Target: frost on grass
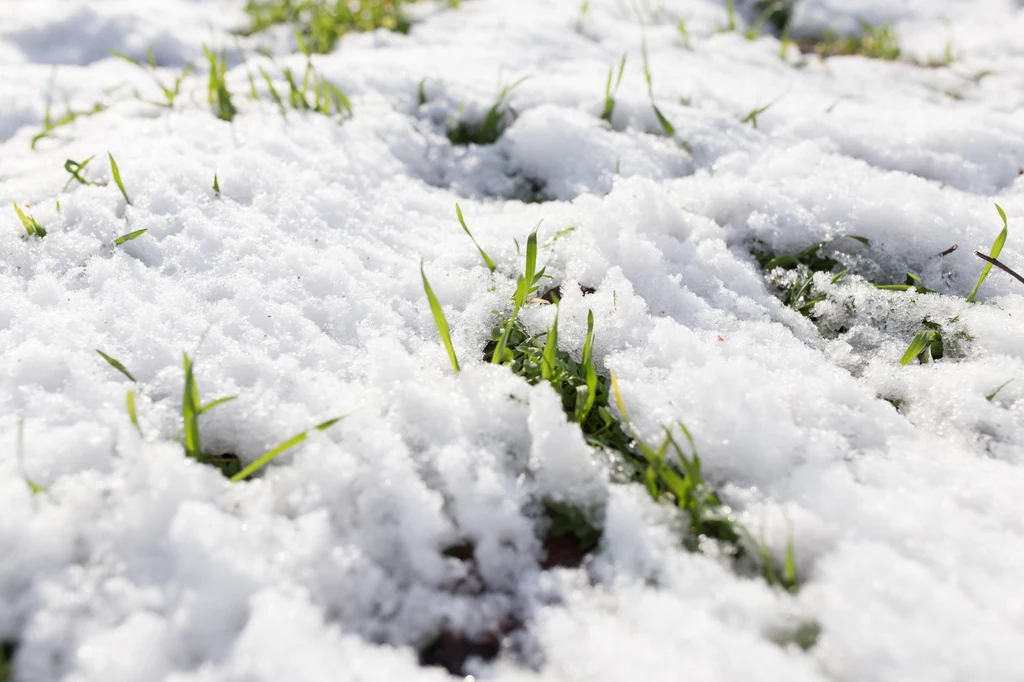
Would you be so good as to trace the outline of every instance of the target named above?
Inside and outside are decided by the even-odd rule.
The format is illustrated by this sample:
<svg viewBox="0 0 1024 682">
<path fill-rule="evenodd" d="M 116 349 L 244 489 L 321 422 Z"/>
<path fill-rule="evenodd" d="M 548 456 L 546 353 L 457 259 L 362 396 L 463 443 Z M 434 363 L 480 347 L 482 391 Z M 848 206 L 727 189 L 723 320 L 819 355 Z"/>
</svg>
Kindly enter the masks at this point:
<svg viewBox="0 0 1024 682">
<path fill-rule="evenodd" d="M 791 33 L 854 35 L 860 18 L 897 35 L 901 58 L 786 52 L 773 15 L 748 39 L 760 3 L 739 3 L 733 32 L 723 2 L 577 3 L 518 2 L 406 3 L 410 32 L 343 30 L 326 54 L 294 52 L 304 17 L 234 41 L 247 22 L 245 1 L 134 3 L 0 2 L 0 452 L 0 651 L 15 680 L 447 679 L 449 672 L 496 680 L 678 679 L 680 669 L 709 680 L 1016 680 L 1024 623 L 1015 602 L 1024 547 L 1018 503 L 1024 494 L 1024 288 L 997 268 L 967 302 L 1002 224 L 992 204 L 1006 209 L 1009 235 L 998 259 L 1020 271 L 1024 141 L 1013 112 L 1024 103 L 1014 62 L 1023 10 L 1000 1 L 912 3 L 808 0 L 793 6 Z M 749 536 L 752 557 L 801 577 L 795 594 L 688 538 L 691 520 L 666 493 L 657 502 L 629 464 L 580 426 L 574 396 L 589 376 L 557 385 L 483 358 L 494 328 L 510 313 L 531 230 L 538 225 L 535 299 L 559 297 L 556 358 L 582 363 L 592 313 L 594 376 L 617 379 L 632 438 L 658 446 L 668 426 L 690 430 L 706 481 Z M 200 415 L 201 455 L 235 454 L 241 468 L 304 433 L 249 480 L 232 483 L 183 448 L 184 352 L 194 361 L 198 395 L 236 398 Z M 556 307 L 526 299 L 518 316 L 524 355 L 543 354 Z M 942 336 L 927 361 L 900 362 L 923 328 Z M 821 244 L 824 258 L 764 269 L 769 260 Z M 424 272 L 448 327 L 453 367 L 424 290 Z M 512 108 L 483 130 L 497 92 L 529 74 L 502 102 Z M 925 68 L 952 41 L 956 61 Z M 625 425 L 614 398 L 599 406 Z M 450 138 L 462 110 L 468 137 Z M 453 215 L 457 200 L 476 247 Z M 329 430 L 309 429 L 344 414 Z"/>
</svg>

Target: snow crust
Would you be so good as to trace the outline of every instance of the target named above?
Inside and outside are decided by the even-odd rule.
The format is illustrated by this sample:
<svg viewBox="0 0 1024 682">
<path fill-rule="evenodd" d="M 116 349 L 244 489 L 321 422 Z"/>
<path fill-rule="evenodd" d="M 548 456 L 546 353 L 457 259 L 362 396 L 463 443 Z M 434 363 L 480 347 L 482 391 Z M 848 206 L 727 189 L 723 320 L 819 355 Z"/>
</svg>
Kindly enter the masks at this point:
<svg viewBox="0 0 1024 682">
<path fill-rule="evenodd" d="M 0 9 L 0 399 L 0 639 L 18 641 L 17 679 L 34 681 L 441 680 L 445 670 L 418 665 L 416 652 L 445 629 L 473 636 L 508 630 L 498 659 L 469 664 L 477 678 L 507 681 L 639 680 L 1019 681 L 1024 643 L 1024 467 L 1024 288 L 996 271 L 973 306 L 964 302 L 1000 224 L 994 201 L 1011 217 L 1004 262 L 1024 268 L 1017 231 L 1024 212 L 1024 9 L 1010 0 L 804 0 L 795 13 L 796 31 L 855 28 L 858 19 L 894 22 L 908 52 L 924 61 L 952 44 L 959 59 L 944 69 L 847 57 L 782 61 L 777 39 L 724 33 L 725 9 L 713 0 L 593 1 L 582 20 L 576 2 L 465 0 L 457 11 L 427 4 L 410 34 L 350 34 L 315 66 L 353 98 L 355 117 L 343 123 L 248 101 L 245 66 L 228 72 L 241 113 L 229 124 L 209 113 L 203 74 L 188 80 L 174 111 L 143 104 L 130 95 L 161 96 L 145 73 L 107 54 L 111 48 L 141 59 L 151 45 L 165 78 L 201 57 L 203 43 L 233 49 L 231 30 L 245 24 L 241 0 L 108 1 L 5 0 Z M 598 367 L 616 372 L 635 427 L 648 438 L 679 419 L 694 433 L 707 476 L 779 557 L 791 537 L 805 583 L 794 597 L 681 546 L 672 515 L 636 485 L 625 485 L 565 418 L 549 386 L 532 386 L 481 359 L 497 308 L 506 308 L 521 260 L 514 245 L 541 220 L 541 262 L 562 286 L 561 347 L 578 353 L 593 309 Z M 840 235 L 865 236 L 872 246 L 851 255 L 863 272 L 835 286 L 813 321 L 784 306 L 767 284 L 752 251 L 794 252 Z M 204 446 L 251 460 L 285 438 L 334 415 L 351 415 L 241 486 L 186 458 L 179 443 L 182 350 L 194 355 L 202 395 L 239 397 L 201 417 Z M 541 569 L 544 499 L 603 510 L 604 540 L 580 569 Z M 495 146 L 454 147 L 443 134 L 447 119 L 486 112 L 501 85 L 529 75 L 511 98 L 519 115 Z M 944 319 L 963 342 L 937 364 L 900 367 L 899 360 L 923 318 Z M 30 148 L 49 98 L 82 110 L 101 100 L 110 106 Z M 449 319 L 464 372 L 452 375 L 423 295 L 420 259 Z M 132 206 L 113 186 L 65 186 L 64 161 L 97 155 L 86 176 L 110 182 L 106 152 L 116 157 Z M 121 360 L 138 378 L 141 439 L 124 411 L 127 381 L 96 356 L 96 347 Z M 629 55 L 611 126 L 599 121 L 607 68 Z M 939 295 L 880 293 L 866 280 L 901 282 L 909 269 Z M 661 136 L 640 67 L 645 40 L 657 105 L 676 128 L 676 140 Z M 455 220 L 454 201 L 500 269 L 491 275 Z M 16 201 L 48 229 L 45 240 L 28 239 L 10 204 Z M 819 641 L 806 652 L 787 641 L 808 621 L 821 624 Z M 523 317 L 535 332 L 550 324 L 554 310 L 535 305 Z M 278 35 L 277 61 L 301 70 L 303 62 Z M 467 541 L 476 548 L 472 564 L 444 553 Z M 114 249 L 112 239 L 137 228 L 148 233 Z M 741 118 L 772 101 L 755 128 Z M 676 20 L 686 19 L 691 45 L 683 46 Z M 542 203 L 520 201 L 539 187 Z M 25 477 L 47 489 L 33 496 Z"/>
</svg>

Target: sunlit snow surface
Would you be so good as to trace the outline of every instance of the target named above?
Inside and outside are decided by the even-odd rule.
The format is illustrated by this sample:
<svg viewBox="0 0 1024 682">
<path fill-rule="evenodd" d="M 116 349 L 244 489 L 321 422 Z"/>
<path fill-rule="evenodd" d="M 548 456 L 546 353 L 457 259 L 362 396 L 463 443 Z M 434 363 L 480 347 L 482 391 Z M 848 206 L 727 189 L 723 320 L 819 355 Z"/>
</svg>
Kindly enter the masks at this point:
<svg viewBox="0 0 1024 682">
<path fill-rule="evenodd" d="M 849 29 L 860 19 L 896 22 L 906 52 L 923 60 L 942 55 L 949 40 L 960 59 L 940 69 L 854 58 L 780 60 L 778 40 L 721 33 L 726 12 L 713 0 L 651 0 L 642 22 L 624 1 L 594 0 L 581 24 L 576 1 L 465 0 L 458 11 L 423 5 L 411 34 L 350 35 L 315 65 L 352 97 L 356 116 L 343 124 L 250 101 L 245 66 L 228 73 L 240 112 L 232 124 L 214 118 L 206 103 L 202 43 L 234 49 L 231 30 L 245 24 L 241 0 L 3 0 L 0 14 L 0 639 L 18 641 L 18 678 L 32 681 L 439 680 L 448 673 L 419 665 L 416 652 L 443 629 L 475 635 L 509 630 L 498 659 L 469 665 L 478 678 L 497 680 L 715 680 L 1002 681 L 1024 676 L 1024 287 L 996 271 L 973 306 L 964 302 L 1000 224 L 995 202 L 1011 217 L 1005 262 L 1024 267 L 1024 12 L 1014 0 L 806 0 L 797 12 L 796 30 Z M 540 243 L 569 226 L 577 228 L 541 250 L 540 261 L 562 288 L 560 341 L 578 352 L 593 309 L 599 367 L 617 373 L 634 425 L 649 438 L 681 418 L 694 434 L 708 475 L 753 534 L 783 554 L 789 518 L 804 585 L 793 597 L 682 547 L 671 515 L 639 486 L 611 483 L 605 463 L 565 419 L 554 393 L 481 361 L 496 309 L 506 307 L 521 260 L 514 245 L 541 219 Z M 843 233 L 870 238 L 871 277 L 897 283 L 913 270 L 942 295 L 891 294 L 853 277 L 815 312 L 834 339 L 775 298 L 751 254 L 756 248 L 788 253 Z M 202 417 L 204 447 L 251 460 L 281 440 L 331 416 L 352 414 L 250 483 L 238 485 L 186 459 L 179 444 L 183 350 L 193 354 L 203 397 L 240 396 Z M 543 498 L 606 508 L 604 544 L 582 568 L 542 571 L 539 531 Z M 453 147 L 443 133 L 446 118 L 482 115 L 502 84 L 529 74 L 512 99 L 519 117 L 494 147 Z M 937 365 L 898 365 L 922 318 L 957 318 L 972 340 Z M 188 62 L 199 66 L 172 112 L 134 99 L 161 97 L 145 73 L 107 54 L 112 48 L 142 59 L 151 44 L 167 81 Z M 112 106 L 31 147 L 49 97 L 82 110 L 105 98 Z M 422 293 L 420 258 L 447 313 L 464 372 L 453 376 Z M 67 187 L 64 161 L 95 156 L 86 177 L 109 181 L 108 151 L 117 159 L 132 205 L 111 185 Z M 96 347 L 120 359 L 139 379 L 140 440 L 123 407 L 129 382 L 95 355 Z M 628 59 L 612 127 L 599 121 L 606 73 L 626 52 Z M 649 104 L 639 56 L 646 38 L 657 105 L 677 129 L 677 141 L 665 139 Z M 455 201 L 500 269 L 492 277 L 454 218 Z M 302 69 L 286 31 L 241 43 L 275 47 L 279 63 Z M 805 622 L 819 622 L 822 635 L 810 651 L 779 643 Z M 50 231 L 44 240 L 24 239 L 15 200 Z M 524 319 L 538 333 L 551 322 L 554 309 L 534 306 Z M 473 565 L 442 554 L 467 540 L 477 547 Z M 552 201 L 520 203 L 527 179 Z M 139 228 L 145 236 L 113 249 L 114 237 Z M 678 18 L 687 18 L 692 49 L 681 45 Z M 740 119 L 773 100 L 754 128 Z M 24 475 L 48 489 L 33 497 Z M 24 419 L 22 462 L 15 444 Z"/>
</svg>

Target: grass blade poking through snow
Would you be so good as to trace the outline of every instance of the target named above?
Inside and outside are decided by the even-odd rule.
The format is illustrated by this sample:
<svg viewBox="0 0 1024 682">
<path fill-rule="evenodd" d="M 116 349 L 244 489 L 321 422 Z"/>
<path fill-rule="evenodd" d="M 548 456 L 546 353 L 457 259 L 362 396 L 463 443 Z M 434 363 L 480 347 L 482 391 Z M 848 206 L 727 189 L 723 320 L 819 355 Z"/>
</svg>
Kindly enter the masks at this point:
<svg viewBox="0 0 1024 682">
<path fill-rule="evenodd" d="M 584 423 L 595 403 L 597 392 L 598 378 L 592 355 L 594 339 L 594 319 L 592 309 L 588 314 L 588 327 L 586 335 L 582 360 L 586 381 L 586 387 L 578 387 L 574 419 L 578 423 Z M 584 389 L 586 398 L 582 400 Z"/>
<path fill-rule="evenodd" d="M 66 190 L 72 182 L 77 180 L 80 184 L 88 186 L 96 183 L 86 180 L 82 175 L 88 165 L 94 157 L 94 155 L 89 157 L 82 162 L 78 162 L 68 158 L 64 164 L 64 168 L 71 176 L 65 185 L 62 191 Z"/>
<path fill-rule="evenodd" d="M 193 363 L 187 354 L 183 354 L 184 366 L 184 383 L 182 403 L 182 413 L 185 450 L 188 456 L 201 462 L 221 461 L 217 458 L 205 455 L 202 451 L 199 424 L 199 416 L 219 405 L 235 399 L 236 395 L 217 399 L 205 405 L 201 404 L 198 388 L 195 380 Z"/>
<path fill-rule="evenodd" d="M 1006 215 L 1003 209 L 996 203 L 996 208 L 1003 222 L 1004 227 L 997 237 L 993 244 L 989 257 L 995 260 L 999 256 L 1008 236 L 1008 224 Z M 976 284 L 967 298 L 967 302 L 972 303 L 974 302 L 980 288 L 990 272 L 992 267 L 992 263 L 986 263 Z"/>
<path fill-rule="evenodd" d="M 550 382 L 553 382 L 557 368 L 558 336 L 558 326 L 559 310 L 556 303 L 556 313 L 554 321 L 548 332 L 542 355 L 541 366 L 541 375 L 542 379 Z"/>
<path fill-rule="evenodd" d="M 139 434 L 140 438 L 144 436 L 140 425 L 138 419 L 136 406 L 135 393 L 134 389 L 126 392 L 126 408 L 131 422 Z"/>
<path fill-rule="evenodd" d="M 208 94 L 208 102 L 213 108 L 214 113 L 219 119 L 230 122 L 238 112 L 232 101 L 232 96 L 226 85 L 226 74 L 227 68 L 226 57 L 223 52 L 219 55 L 212 51 L 204 44 L 203 49 L 209 65 Z"/>
<path fill-rule="evenodd" d="M 544 274 L 543 268 L 539 273 L 536 272 L 537 250 L 537 235 L 539 224 L 528 236 L 526 251 L 526 268 L 524 274 L 518 278 L 512 315 L 506 323 L 503 331 L 497 342 L 491 360 L 492 364 L 500 364 L 509 360 L 507 348 L 508 341 L 516 324 L 518 316 L 530 293 L 537 289 L 537 284 Z"/>
<path fill-rule="evenodd" d="M 674 137 L 675 133 L 674 127 L 662 113 L 655 103 L 651 73 L 649 68 L 648 55 L 646 41 L 642 42 L 642 55 L 644 76 L 647 84 L 650 102 L 656 117 L 664 133 L 668 137 Z"/>
<path fill-rule="evenodd" d="M 925 328 L 918 332 L 900 360 L 900 364 L 905 366 L 910 364 L 916 358 L 921 357 L 922 364 L 926 363 L 932 359 L 931 347 L 933 343 L 940 339 L 938 330 Z"/>
<path fill-rule="evenodd" d="M 510 85 L 504 86 L 499 92 L 494 103 L 486 113 L 482 121 L 477 123 L 469 123 L 461 119 L 461 115 L 455 126 L 449 129 L 447 134 L 449 139 L 453 144 L 462 145 L 473 143 L 480 145 L 489 145 L 497 141 L 504 131 L 509 119 L 514 117 L 515 113 L 509 104 L 511 93 L 530 76 L 524 76 Z"/>
<path fill-rule="evenodd" d="M 463 216 L 460 205 L 456 202 L 456 210 L 458 219 L 462 227 L 473 242 L 490 271 L 494 273 L 496 266 L 492 260 L 477 242 L 468 227 Z"/>
<path fill-rule="evenodd" d="M 283 442 L 267 452 L 236 474 L 230 477 L 230 482 L 238 482 L 247 478 L 281 454 L 305 441 L 313 430 L 324 431 L 343 419 L 346 415 L 322 422 L 311 429 L 303 432 Z"/>
<path fill-rule="evenodd" d="M 47 232 L 32 216 L 26 215 L 16 203 L 12 204 L 21 222 L 29 236 L 36 236 L 41 238 L 46 236 Z"/>
<path fill-rule="evenodd" d="M 113 241 L 113 245 L 117 246 L 129 241 L 133 240 L 137 238 L 148 231 L 148 227 L 147 229 L 142 229 L 131 232 L 118 237 Z"/>
<path fill-rule="evenodd" d="M 431 287 L 426 277 L 422 261 L 421 262 L 421 274 L 425 293 L 427 297 L 434 321 L 446 350 L 450 361 L 453 368 L 456 373 L 460 372 L 460 368 L 451 338 L 448 324 L 442 308 Z"/>
<path fill-rule="evenodd" d="M 125 376 L 131 381 L 137 383 L 137 380 L 121 362 L 98 349 L 95 351 L 110 365 Z"/>
<path fill-rule="evenodd" d="M 601 119 L 610 123 L 616 104 L 615 96 L 623 77 L 626 60 L 626 54 L 624 54 L 621 60 L 617 76 L 614 81 L 614 87 L 613 85 L 614 67 L 609 67 L 605 90 L 605 99 Z"/>
<path fill-rule="evenodd" d="M 126 201 L 127 205 L 133 205 L 125 189 L 119 170 L 118 166 L 112 154 L 108 152 L 112 174 L 115 182 Z"/>
</svg>

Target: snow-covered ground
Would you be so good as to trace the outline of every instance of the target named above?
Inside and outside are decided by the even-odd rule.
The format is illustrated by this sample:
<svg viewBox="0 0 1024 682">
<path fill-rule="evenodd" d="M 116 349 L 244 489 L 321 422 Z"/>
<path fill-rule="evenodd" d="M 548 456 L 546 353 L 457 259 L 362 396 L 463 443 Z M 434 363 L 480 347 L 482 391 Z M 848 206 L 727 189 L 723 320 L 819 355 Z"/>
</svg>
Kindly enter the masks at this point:
<svg viewBox="0 0 1024 682">
<path fill-rule="evenodd" d="M 989 247 L 1002 226 L 994 202 L 1010 216 L 1005 263 L 1024 267 L 1024 10 L 1018 0 L 804 0 L 795 10 L 794 35 L 893 21 L 907 55 L 926 62 L 952 47 L 957 60 L 940 69 L 857 57 L 781 57 L 779 40 L 724 32 L 725 6 L 717 0 L 592 0 L 585 15 L 574 0 L 464 0 L 458 9 L 418 4 L 412 33 L 350 34 L 314 65 L 351 97 L 354 115 L 344 122 L 251 101 L 246 70 L 271 63 L 257 56 L 238 66 L 232 30 L 245 25 L 242 0 L 2 0 L 0 29 L 0 640 L 17 644 L 16 679 L 37 681 L 440 680 L 449 674 L 417 657 L 439 635 L 501 645 L 498 657 L 466 664 L 480 680 L 802 680 L 931 682 L 1024 679 L 1024 287 L 996 270 L 973 305 L 964 302 L 983 265 L 971 252 Z M 662 426 L 683 420 L 694 435 L 707 475 L 749 530 L 781 557 L 791 540 L 803 581 L 795 595 L 681 545 L 677 517 L 637 484 L 620 483 L 565 415 L 549 385 L 532 386 L 482 358 L 498 309 L 507 309 L 525 235 L 540 221 L 540 262 L 562 287 L 560 346 L 580 353 L 589 309 L 595 313 L 597 367 L 616 373 L 635 428 L 654 441 Z M 791 253 L 839 235 L 865 236 L 871 245 L 849 249 L 854 269 L 807 318 L 777 298 L 753 252 Z M 352 414 L 241 485 L 185 457 L 181 444 L 182 351 L 192 354 L 203 397 L 239 396 L 201 417 L 204 448 L 250 461 L 281 440 L 330 417 Z M 578 568 L 542 569 L 543 500 L 562 500 L 604 514 L 601 546 Z M 448 119 L 481 117 L 502 86 L 529 76 L 511 95 L 518 117 L 494 146 L 453 146 L 444 134 Z M 230 51 L 228 83 L 240 112 L 230 123 L 214 117 L 207 102 L 203 43 Z M 163 98 L 146 72 L 108 54 L 113 49 L 143 60 L 151 45 L 165 83 L 194 62 L 173 111 L 139 101 Z M 943 323 L 947 356 L 933 365 L 898 362 L 924 318 Z M 447 313 L 463 372 L 452 373 L 421 286 L 420 259 Z M 287 30 L 241 39 L 242 50 L 271 47 L 280 65 L 303 70 Z M 129 382 L 95 354 L 98 347 L 121 361 L 136 377 L 141 438 L 124 409 Z M 53 115 L 109 104 L 31 146 L 51 98 Z M 600 120 L 607 69 L 628 54 L 611 126 Z M 646 41 L 655 100 L 677 134 L 666 139 L 650 105 L 640 52 Z M 867 280 L 901 283 L 909 269 L 938 294 L 878 291 Z M 455 201 L 499 269 L 491 275 L 455 218 Z M 64 162 L 95 156 L 84 177 L 107 184 L 68 186 Z M 533 332 L 550 325 L 554 307 L 531 304 L 524 319 Z M 26 238 L 13 201 L 49 231 L 44 239 Z M 811 622 L 821 627 L 816 644 L 804 652 L 791 635 Z M 111 181 L 107 153 L 116 158 L 131 206 Z M 143 228 L 145 235 L 113 248 L 114 237 Z M 742 118 L 769 103 L 754 127 Z"/>
</svg>

